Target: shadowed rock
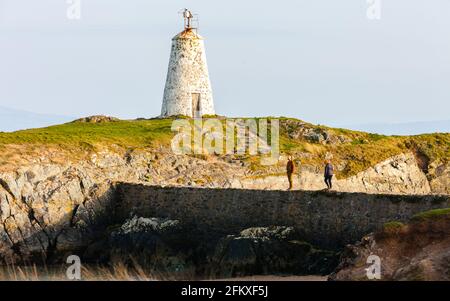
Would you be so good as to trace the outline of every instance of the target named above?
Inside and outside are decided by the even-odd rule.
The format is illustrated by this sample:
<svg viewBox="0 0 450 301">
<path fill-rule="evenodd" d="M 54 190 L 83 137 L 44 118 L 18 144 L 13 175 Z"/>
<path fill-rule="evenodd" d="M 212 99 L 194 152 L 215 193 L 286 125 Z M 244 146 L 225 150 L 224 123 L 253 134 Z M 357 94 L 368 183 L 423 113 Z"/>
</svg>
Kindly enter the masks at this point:
<svg viewBox="0 0 450 301">
<path fill-rule="evenodd" d="M 277 226 L 275 227 L 263 227 L 251 228 L 241 231 L 239 235 L 230 235 L 220 241 L 217 245 L 213 259 L 214 273 L 221 276 L 230 277 L 248 275 L 273 274 L 281 274 L 279 273 L 302 275 L 316 274 L 326 275 L 336 266 L 337 260 L 336 253 L 329 251 L 318 250 L 308 243 L 298 240 L 299 236 L 292 227 Z"/>
</svg>

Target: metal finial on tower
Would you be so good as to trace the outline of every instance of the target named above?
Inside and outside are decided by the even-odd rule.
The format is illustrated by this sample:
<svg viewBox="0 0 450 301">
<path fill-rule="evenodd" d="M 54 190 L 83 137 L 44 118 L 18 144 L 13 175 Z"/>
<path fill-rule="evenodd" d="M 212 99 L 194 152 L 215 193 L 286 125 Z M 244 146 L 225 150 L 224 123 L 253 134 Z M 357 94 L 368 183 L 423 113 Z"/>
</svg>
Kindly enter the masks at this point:
<svg viewBox="0 0 450 301">
<path fill-rule="evenodd" d="M 185 29 L 190 29 L 192 25 L 191 22 L 193 15 L 191 11 L 185 8 L 183 12 L 183 15 L 185 23 Z"/>
<path fill-rule="evenodd" d="M 194 14 L 189 10 L 185 8 L 186 9 L 182 9 L 179 13 L 180 13 L 183 15 L 184 23 L 184 28 L 185 30 L 190 29 L 197 29 L 198 27 L 198 15 Z"/>
</svg>

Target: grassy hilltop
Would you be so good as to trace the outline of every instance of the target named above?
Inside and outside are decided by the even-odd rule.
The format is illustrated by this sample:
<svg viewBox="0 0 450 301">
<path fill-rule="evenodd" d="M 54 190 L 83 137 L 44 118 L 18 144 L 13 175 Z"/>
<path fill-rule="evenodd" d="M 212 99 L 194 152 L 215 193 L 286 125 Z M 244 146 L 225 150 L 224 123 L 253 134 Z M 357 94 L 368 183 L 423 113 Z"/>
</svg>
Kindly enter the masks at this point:
<svg viewBox="0 0 450 301">
<path fill-rule="evenodd" d="M 69 160 L 75 161 L 85 158 L 95 152 L 106 150 L 121 152 L 128 152 L 134 150 L 156 150 L 170 147 L 170 142 L 174 134 L 171 130 L 172 119 L 128 120 L 121 120 L 110 118 L 94 120 L 84 119 L 64 124 L 42 128 L 25 130 L 9 133 L 0 133 L 0 170 L 19 164 L 26 158 L 30 159 L 48 155 L 54 162 L 63 162 Z M 432 163 L 447 163 L 450 158 L 450 133 L 427 134 L 414 136 L 388 136 L 315 125 L 291 118 L 280 118 L 280 152 L 293 154 L 301 163 L 316 166 L 320 166 L 325 158 L 332 155 L 334 163 L 342 166 L 340 173 L 341 177 L 353 175 L 390 157 L 405 152 L 413 152 L 416 156 L 422 169 L 426 172 Z M 254 156 L 240 156 L 240 159 L 247 163 L 252 170 L 257 171 L 264 168 L 258 165 L 259 159 Z"/>
</svg>

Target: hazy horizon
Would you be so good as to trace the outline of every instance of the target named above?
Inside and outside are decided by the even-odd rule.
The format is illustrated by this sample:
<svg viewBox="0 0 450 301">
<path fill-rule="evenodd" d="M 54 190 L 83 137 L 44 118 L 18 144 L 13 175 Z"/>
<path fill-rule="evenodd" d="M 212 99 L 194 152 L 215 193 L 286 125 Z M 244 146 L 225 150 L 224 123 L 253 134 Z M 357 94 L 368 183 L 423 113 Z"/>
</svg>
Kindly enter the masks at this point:
<svg viewBox="0 0 450 301">
<path fill-rule="evenodd" d="M 300 1 L 283 1 L 283 5 L 267 1 L 239 1 L 213 2 L 204 0 L 179 2 L 132 0 L 126 2 L 115 0 L 82 0 L 82 20 L 68 20 L 66 16 L 67 1 L 43 0 L 0 0 L 0 106 L 47 115 L 80 117 L 101 114 L 127 119 L 158 116 L 160 111 L 172 36 L 181 30 L 182 21 L 177 12 L 184 7 L 189 7 L 200 16 L 200 32 L 206 39 L 206 49 L 217 114 L 229 116 L 288 116 L 314 123 L 334 126 L 369 124 L 415 123 L 425 121 L 449 121 L 450 101 L 450 2 L 442 0 L 424 2 L 417 0 L 382 1 L 381 20 L 368 20 L 366 13 L 368 5 L 365 0 L 355 0 L 339 3 L 330 0 Z"/>
<path fill-rule="evenodd" d="M 412 135 L 436 133 L 450 133 L 450 120 L 429 120 L 427 121 L 421 121 L 405 123 L 377 123 L 355 124 L 326 124 L 324 125 L 354 130 L 387 135 Z M 86 116 L 67 116 L 42 114 L 26 111 L 17 110 L 0 106 L 0 132 L 12 132 L 20 130 L 27 130 L 27 129 L 44 127 L 66 123 Z M 310 123 L 319 124 L 316 122 L 307 120 L 303 120 Z M 295 116 L 284 116 L 282 117 L 299 118 Z M 240 116 L 226 116 L 232 118 L 237 118 Z M 268 116 L 257 116 L 260 117 L 270 117 Z"/>
</svg>

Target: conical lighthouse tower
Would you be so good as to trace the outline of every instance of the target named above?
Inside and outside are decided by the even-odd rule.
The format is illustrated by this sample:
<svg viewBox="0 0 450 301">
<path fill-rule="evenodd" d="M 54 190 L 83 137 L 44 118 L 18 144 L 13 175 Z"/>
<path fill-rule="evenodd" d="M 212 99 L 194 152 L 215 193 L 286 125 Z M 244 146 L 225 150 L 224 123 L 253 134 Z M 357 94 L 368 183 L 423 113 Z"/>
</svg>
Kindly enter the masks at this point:
<svg viewBox="0 0 450 301">
<path fill-rule="evenodd" d="M 188 9 L 183 10 L 184 24 L 184 30 L 172 39 L 172 45 L 167 77 L 164 93 L 161 113 L 161 117 L 180 115 L 192 117 L 200 117 L 203 115 L 214 115 L 215 113 L 213 102 L 212 90 L 208 70 L 204 44 L 204 39 L 197 32 L 197 28 L 193 27 L 193 15 Z"/>
</svg>

